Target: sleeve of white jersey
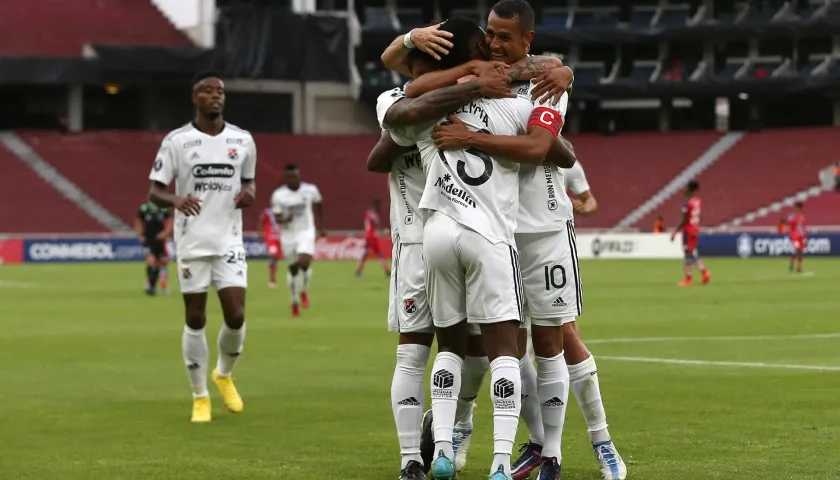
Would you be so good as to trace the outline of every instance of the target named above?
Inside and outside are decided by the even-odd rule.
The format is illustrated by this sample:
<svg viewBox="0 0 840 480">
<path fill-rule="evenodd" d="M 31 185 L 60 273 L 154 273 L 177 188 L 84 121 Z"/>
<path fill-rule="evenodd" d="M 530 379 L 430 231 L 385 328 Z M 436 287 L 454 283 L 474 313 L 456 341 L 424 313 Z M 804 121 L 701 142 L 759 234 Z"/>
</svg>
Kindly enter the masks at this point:
<svg viewBox="0 0 840 480">
<path fill-rule="evenodd" d="M 312 191 L 312 198 L 311 200 L 313 204 L 319 204 L 323 202 L 322 196 L 317 186 L 313 185 L 311 185 Z"/>
<path fill-rule="evenodd" d="M 395 104 L 398 101 L 405 97 L 404 90 L 400 88 L 397 88 L 384 92 L 378 97 L 376 107 L 377 118 L 380 126 L 383 130 L 389 129 L 384 120 L 387 113 L 391 106 Z"/>
<path fill-rule="evenodd" d="M 161 183 L 168 186 L 177 175 L 177 165 L 175 159 L 176 152 L 172 140 L 167 137 L 162 142 L 158 152 L 149 176 L 150 180 Z"/>
<path fill-rule="evenodd" d="M 248 153 L 243 163 L 241 171 L 241 176 L 242 180 L 254 180 L 256 172 L 257 150 L 255 142 L 252 137 L 247 147 Z"/>
<path fill-rule="evenodd" d="M 395 143 L 403 147 L 409 147 L 414 146 L 417 142 L 417 128 L 410 126 L 405 127 L 401 127 L 389 130 L 390 136 Z"/>
<path fill-rule="evenodd" d="M 283 214 L 283 210 L 281 198 L 281 193 L 279 189 L 278 189 L 273 192 L 270 203 L 272 212 L 276 215 L 280 215 Z"/>
<path fill-rule="evenodd" d="M 567 176 L 567 186 L 575 195 L 579 195 L 590 190 L 590 186 L 585 175 L 585 172 L 580 162 L 578 160 L 572 168 L 568 169 L 565 173 Z"/>
</svg>

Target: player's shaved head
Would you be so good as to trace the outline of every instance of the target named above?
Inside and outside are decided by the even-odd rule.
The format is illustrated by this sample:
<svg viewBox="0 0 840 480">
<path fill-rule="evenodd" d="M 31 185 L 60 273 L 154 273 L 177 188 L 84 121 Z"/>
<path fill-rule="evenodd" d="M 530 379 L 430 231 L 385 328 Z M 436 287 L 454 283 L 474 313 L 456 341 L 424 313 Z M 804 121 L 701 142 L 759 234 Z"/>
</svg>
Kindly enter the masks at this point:
<svg viewBox="0 0 840 480">
<path fill-rule="evenodd" d="M 492 7 L 492 13 L 500 18 L 508 20 L 518 20 L 520 32 L 524 34 L 534 30 L 535 15 L 532 6 L 525 0 L 501 0 Z"/>
<path fill-rule="evenodd" d="M 687 186 L 687 190 L 691 193 L 698 191 L 700 186 L 698 181 L 693 180 L 689 182 Z"/>
<path fill-rule="evenodd" d="M 204 71 L 197 73 L 193 78 L 192 83 L 193 89 L 200 83 L 207 79 L 215 79 L 222 80 L 222 76 L 217 71 L 213 70 Z"/>
</svg>

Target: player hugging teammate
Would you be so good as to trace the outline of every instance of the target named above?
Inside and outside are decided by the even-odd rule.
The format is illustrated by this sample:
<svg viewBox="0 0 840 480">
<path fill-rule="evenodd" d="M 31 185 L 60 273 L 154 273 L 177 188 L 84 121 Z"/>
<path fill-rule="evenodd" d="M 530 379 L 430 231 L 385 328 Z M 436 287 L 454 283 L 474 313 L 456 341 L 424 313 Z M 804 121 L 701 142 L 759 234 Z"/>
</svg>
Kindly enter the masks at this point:
<svg viewBox="0 0 840 480">
<path fill-rule="evenodd" d="M 574 164 L 574 155 L 558 138 L 569 96 L 560 96 L 571 82 L 571 72 L 556 60 L 543 57 L 524 58 L 533 37 L 533 11 L 524 0 L 503 0 L 493 7 L 486 36 L 471 20 L 455 19 L 399 37 L 383 55 L 386 65 L 415 79 L 405 87 L 380 95 L 377 111 L 384 133 L 369 159 L 368 167 L 395 166 L 379 160 L 405 153 L 396 144 L 419 149 L 426 180 L 418 208 L 425 221 L 421 239 L 425 286 L 431 318 L 425 337 L 415 338 L 401 328 L 391 397 L 403 458 L 402 478 L 425 479 L 421 467 L 435 479 L 452 479 L 463 467 L 472 430 L 471 407 L 489 364 L 494 422 L 494 455 L 490 470 L 491 480 L 523 478 L 539 467 L 541 480 L 560 478 L 560 440 L 570 382 L 586 418 L 593 447 L 604 479 L 624 479 L 627 471 L 608 434 L 594 360 L 581 341 L 573 322 L 582 304 L 571 211 L 594 211 L 594 199 L 572 204 L 565 192 L 562 168 Z M 432 369 L 432 411 L 424 417 L 420 459 L 416 454 L 416 419 L 423 402 L 422 375 L 433 330 L 437 335 L 439 350 Z M 394 285 L 390 303 L 409 325 L 421 310 L 403 297 L 403 245 L 395 241 Z M 526 420 L 533 439 L 511 469 L 511 454 L 519 413 L 529 398 L 536 407 Z M 520 329 L 523 299 L 533 325 L 538 369 L 526 354 L 526 329 Z M 516 81 L 541 80 L 537 85 L 519 84 L 501 86 L 511 95 L 504 95 L 494 81 L 503 72 Z M 392 208 L 401 208 L 404 198 L 394 195 L 394 179 L 405 180 L 401 170 L 391 172 Z M 563 352 L 568 337 L 575 352 L 575 363 L 567 368 Z M 475 95 L 512 98 L 503 100 L 475 100 Z M 397 395 L 409 382 L 412 395 Z M 441 122 L 441 117 L 452 111 L 456 114 Z M 504 60 L 512 67 L 488 60 Z"/>
</svg>

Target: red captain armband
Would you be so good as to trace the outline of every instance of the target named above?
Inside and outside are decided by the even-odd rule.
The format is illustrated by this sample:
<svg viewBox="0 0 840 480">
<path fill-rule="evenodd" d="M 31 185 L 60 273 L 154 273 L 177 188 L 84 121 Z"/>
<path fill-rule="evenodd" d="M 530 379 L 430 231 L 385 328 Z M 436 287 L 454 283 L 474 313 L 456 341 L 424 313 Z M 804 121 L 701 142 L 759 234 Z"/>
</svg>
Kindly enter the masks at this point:
<svg viewBox="0 0 840 480">
<path fill-rule="evenodd" d="M 528 127 L 535 126 L 540 126 L 550 131 L 554 137 L 558 137 L 563 125 L 563 118 L 561 114 L 555 110 L 541 106 L 533 109 L 528 123 Z"/>
</svg>

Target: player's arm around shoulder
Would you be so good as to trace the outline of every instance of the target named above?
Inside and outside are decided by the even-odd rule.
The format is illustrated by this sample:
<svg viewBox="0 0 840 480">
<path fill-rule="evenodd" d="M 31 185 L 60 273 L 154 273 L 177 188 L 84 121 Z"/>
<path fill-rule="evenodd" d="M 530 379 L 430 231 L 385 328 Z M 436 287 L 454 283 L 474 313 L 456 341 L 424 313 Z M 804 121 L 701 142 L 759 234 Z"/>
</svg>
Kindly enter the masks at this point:
<svg viewBox="0 0 840 480">
<path fill-rule="evenodd" d="M 411 150 L 412 146 L 402 146 L 396 143 L 388 130 L 383 130 L 379 140 L 370 153 L 366 163 L 367 170 L 372 172 L 387 173 L 392 170 L 393 163 L 399 155 Z"/>
</svg>

